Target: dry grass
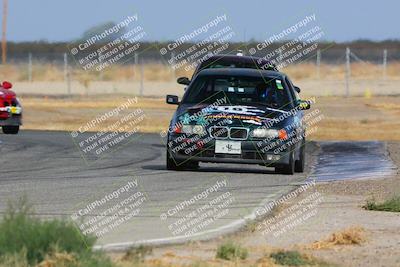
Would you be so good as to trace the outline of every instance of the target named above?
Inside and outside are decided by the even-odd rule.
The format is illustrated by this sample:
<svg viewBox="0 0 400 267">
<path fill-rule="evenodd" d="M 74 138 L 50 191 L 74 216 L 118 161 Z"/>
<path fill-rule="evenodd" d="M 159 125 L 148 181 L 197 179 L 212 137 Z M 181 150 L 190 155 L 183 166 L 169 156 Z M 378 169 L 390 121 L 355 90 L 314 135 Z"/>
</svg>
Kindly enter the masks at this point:
<svg viewBox="0 0 400 267">
<path fill-rule="evenodd" d="M 328 249 L 336 246 L 349 245 L 360 245 L 366 241 L 366 232 L 364 228 L 359 226 L 355 226 L 336 232 L 332 233 L 327 239 L 321 241 L 317 241 L 309 245 L 306 245 L 304 248 L 317 250 L 322 249 Z"/>
<path fill-rule="evenodd" d="M 368 103 L 367 106 L 373 108 L 380 110 L 395 111 L 400 112 L 400 104 L 398 103 Z"/>
<path fill-rule="evenodd" d="M 230 260 L 214 259 L 210 258 L 206 259 L 198 256 L 180 256 L 171 252 L 165 253 L 159 257 L 147 259 L 141 262 L 131 263 L 133 262 L 115 259 L 114 260 L 118 267 L 168 267 L 172 266 L 181 267 L 193 266 L 204 267 L 216 267 L 220 266 L 231 267 L 246 267 L 250 266 L 265 267 L 270 267 L 289 266 L 272 257 L 277 253 L 287 253 L 287 251 L 275 249 L 272 251 L 265 252 L 263 256 L 255 257 L 250 259 L 242 260 L 238 259 L 234 260 Z M 292 262 L 297 264 L 292 266 L 332 266 L 325 262 L 317 259 L 309 255 L 295 251 L 291 251 L 288 253 L 295 253 L 296 258 L 287 258 Z"/>
<path fill-rule="evenodd" d="M 75 256 L 71 254 L 64 252 L 57 252 L 45 256 L 45 258 L 42 262 L 37 265 L 37 267 L 67 267 L 77 263 L 78 262 Z"/>
<path fill-rule="evenodd" d="M 139 81 L 141 76 L 141 70 L 140 66 L 126 65 L 114 65 L 100 72 L 94 71 L 86 71 L 81 68 L 71 68 L 70 71 L 71 79 L 84 83 L 89 83 L 92 81 Z M 174 73 L 172 69 L 167 65 L 160 63 L 155 63 L 151 64 L 145 64 L 143 67 L 143 76 L 145 81 L 168 81 L 175 80 L 175 76 L 184 76 L 191 77 L 192 72 L 179 69 Z M 44 64 L 34 64 L 32 67 L 32 81 L 64 81 L 64 70 L 63 66 L 46 63 Z M 7 80 L 15 82 L 20 81 L 29 81 L 28 65 L 17 64 L 13 65 L 0 66 L 0 72 L 2 77 L 6 77 Z"/>
<path fill-rule="evenodd" d="M 126 65 L 114 65 L 100 72 L 94 71 L 86 71 L 81 68 L 76 67 L 71 69 L 71 74 L 72 80 L 76 80 L 85 83 L 85 81 L 139 81 L 141 74 L 140 66 Z M 183 68 L 173 71 L 169 65 L 161 63 L 151 63 L 143 65 L 143 76 L 145 81 L 171 81 L 178 77 L 184 76 L 188 77 L 192 76 L 193 70 L 187 71 Z M 64 71 L 63 66 L 46 63 L 42 64 L 34 64 L 32 68 L 32 77 L 33 81 L 64 81 Z M 317 69 L 315 64 L 311 63 L 300 63 L 290 65 L 282 70 L 290 76 L 293 80 L 310 79 L 317 79 Z M 351 63 L 351 77 L 357 79 L 381 79 L 382 75 L 382 66 L 365 63 Z M 23 64 L 0 66 L 0 70 L 1 76 L 6 78 L 11 81 L 28 81 L 28 66 Z M 345 69 L 344 64 L 333 65 L 329 64 L 322 64 L 320 70 L 320 77 L 324 79 L 343 80 L 345 75 Z M 400 79 L 400 62 L 394 62 L 387 65 L 387 77 L 390 79 Z"/>
<path fill-rule="evenodd" d="M 381 79 L 382 77 L 383 70 L 381 65 L 378 65 L 366 63 L 351 63 L 351 77 L 357 79 Z M 315 64 L 311 63 L 303 63 L 299 64 L 294 64 L 290 65 L 284 69 L 282 71 L 289 75 L 293 80 L 310 79 L 317 79 L 317 68 Z M 338 79 L 343 80 L 345 76 L 345 68 L 344 64 L 322 64 L 320 68 L 320 78 L 327 79 L 337 80 Z M 400 62 L 396 62 L 388 65 L 386 74 L 387 78 L 396 79 L 400 78 Z"/>
<path fill-rule="evenodd" d="M 125 101 L 128 97 L 115 98 L 111 97 L 102 96 L 93 98 L 80 97 L 82 98 L 64 98 L 32 97 L 23 97 L 23 104 L 25 108 L 35 108 L 39 107 L 44 110 L 50 110 L 55 108 L 66 109 L 82 109 L 86 108 L 95 109 L 111 109 L 116 107 Z M 156 108 L 160 108 L 168 110 L 175 110 L 177 106 L 169 105 L 165 104 L 165 100 L 158 98 L 138 98 L 138 102 L 134 106 L 134 108 L 152 109 Z"/>
<path fill-rule="evenodd" d="M 400 141 L 400 108 L 400 97 L 382 97 L 369 98 L 361 97 L 348 98 L 332 97 L 318 97 L 317 102 L 311 109 L 319 109 L 324 118 L 316 126 L 317 130 L 310 135 L 311 139 L 316 140 L 387 140 Z"/>
<path fill-rule="evenodd" d="M 375 97 L 371 99 L 359 98 L 346 99 L 335 97 L 320 97 L 311 109 L 319 109 L 325 118 L 315 124 L 316 130 L 311 133 L 308 139 L 317 140 L 400 140 L 400 97 Z M 101 96 L 97 97 L 54 98 L 40 97 L 21 97 L 24 109 L 24 129 L 57 130 L 73 131 L 99 115 L 109 111 L 126 101 L 126 96 L 112 97 Z M 133 109 L 139 108 L 143 110 L 147 117 L 140 125 L 140 131 L 145 132 L 153 132 L 157 133 L 167 128 L 176 106 L 166 104 L 164 99 L 158 98 L 139 98 L 138 103 L 132 106 Z M 120 118 L 111 118 L 110 123 L 118 120 Z M 95 127 L 94 131 L 103 130 Z"/>
<path fill-rule="evenodd" d="M 400 122 L 393 122 L 382 120 L 366 119 L 354 120 L 343 118 L 344 119 L 329 118 L 322 121 L 318 126 L 318 130 L 310 135 L 311 139 L 316 140 L 341 140 L 354 141 L 383 140 L 400 140 Z"/>
<path fill-rule="evenodd" d="M 110 111 L 126 101 L 126 97 L 114 98 L 104 97 L 92 98 L 86 97 L 61 99 L 63 98 L 37 98 L 23 97 L 22 101 L 24 109 L 24 129 L 48 130 L 75 131 L 82 126 L 96 117 Z M 107 120 L 107 125 L 111 125 L 121 119 L 122 116 L 137 109 L 142 109 L 146 117 L 140 124 L 139 132 L 146 132 L 157 133 L 166 129 L 176 106 L 165 104 L 165 99 L 145 98 L 138 98 L 138 102 L 132 105 L 130 109 L 122 112 L 120 116 L 114 116 Z M 103 122 L 90 130 L 94 131 L 103 131 L 105 126 Z"/>
</svg>

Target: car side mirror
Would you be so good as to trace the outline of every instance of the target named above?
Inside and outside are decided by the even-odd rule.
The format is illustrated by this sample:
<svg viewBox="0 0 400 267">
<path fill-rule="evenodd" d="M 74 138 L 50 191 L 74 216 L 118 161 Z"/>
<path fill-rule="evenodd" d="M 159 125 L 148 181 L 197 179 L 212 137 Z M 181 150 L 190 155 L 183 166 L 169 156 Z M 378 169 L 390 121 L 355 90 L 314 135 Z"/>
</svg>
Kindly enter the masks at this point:
<svg viewBox="0 0 400 267">
<path fill-rule="evenodd" d="M 181 77 L 177 79 L 177 83 L 179 84 L 188 85 L 190 84 L 190 80 L 186 77 Z"/>
<path fill-rule="evenodd" d="M 179 100 L 178 96 L 174 95 L 167 95 L 166 98 L 166 102 L 167 104 L 171 104 L 178 105 L 179 104 Z"/>
<path fill-rule="evenodd" d="M 298 103 L 299 108 L 300 106 L 300 110 L 307 110 L 311 108 L 311 106 L 310 101 L 304 100 L 299 100 Z"/>
<path fill-rule="evenodd" d="M 301 90 L 298 86 L 294 86 L 294 88 L 298 94 L 299 92 L 300 94 Z"/>
<path fill-rule="evenodd" d="M 2 85 L 0 86 L 3 87 L 5 89 L 11 89 L 12 88 L 12 84 L 11 83 L 7 81 L 3 81 Z"/>
</svg>

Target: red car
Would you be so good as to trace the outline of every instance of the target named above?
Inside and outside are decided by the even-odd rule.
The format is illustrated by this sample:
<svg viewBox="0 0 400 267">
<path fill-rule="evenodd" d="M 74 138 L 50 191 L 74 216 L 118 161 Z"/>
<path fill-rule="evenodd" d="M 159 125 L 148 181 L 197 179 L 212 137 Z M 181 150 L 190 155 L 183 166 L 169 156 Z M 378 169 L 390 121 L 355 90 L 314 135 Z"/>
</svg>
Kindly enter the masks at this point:
<svg viewBox="0 0 400 267">
<path fill-rule="evenodd" d="M 0 125 L 4 134 L 16 134 L 19 132 L 19 128 L 22 123 L 22 108 L 17 98 L 15 93 L 11 90 L 12 86 L 11 82 L 4 81 L 0 86 Z"/>
</svg>

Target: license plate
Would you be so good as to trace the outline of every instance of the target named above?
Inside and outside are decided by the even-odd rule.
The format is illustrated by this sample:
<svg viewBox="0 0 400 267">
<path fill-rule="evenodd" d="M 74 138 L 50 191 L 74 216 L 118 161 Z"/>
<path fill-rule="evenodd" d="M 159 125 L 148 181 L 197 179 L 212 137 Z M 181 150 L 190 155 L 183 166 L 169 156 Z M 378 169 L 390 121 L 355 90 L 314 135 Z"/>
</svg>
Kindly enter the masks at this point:
<svg viewBox="0 0 400 267">
<path fill-rule="evenodd" d="M 21 109 L 20 107 L 16 107 L 12 106 L 13 107 L 6 107 L 8 108 L 8 112 L 12 114 L 19 114 L 21 113 Z"/>
<path fill-rule="evenodd" d="M 216 140 L 215 145 L 215 153 L 230 154 L 241 154 L 241 142 L 239 141 L 232 141 L 220 140 Z"/>
</svg>

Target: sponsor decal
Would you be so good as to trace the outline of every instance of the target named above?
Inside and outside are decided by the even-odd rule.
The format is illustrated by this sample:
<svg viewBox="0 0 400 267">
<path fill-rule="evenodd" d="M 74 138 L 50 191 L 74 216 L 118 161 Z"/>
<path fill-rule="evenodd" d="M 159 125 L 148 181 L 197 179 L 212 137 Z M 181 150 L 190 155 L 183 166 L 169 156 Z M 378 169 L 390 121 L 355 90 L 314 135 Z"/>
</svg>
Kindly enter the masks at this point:
<svg viewBox="0 0 400 267">
<path fill-rule="evenodd" d="M 277 79 L 276 81 L 277 89 L 282 90 L 283 88 L 282 81 Z"/>
</svg>

